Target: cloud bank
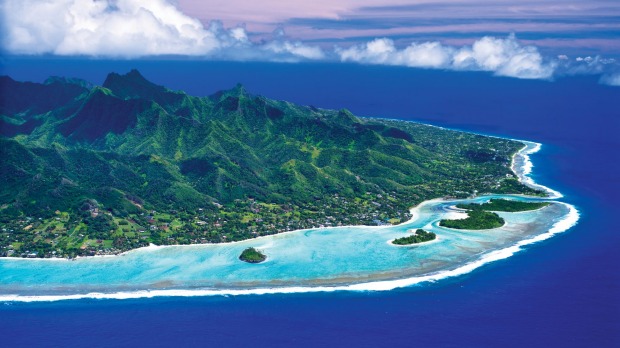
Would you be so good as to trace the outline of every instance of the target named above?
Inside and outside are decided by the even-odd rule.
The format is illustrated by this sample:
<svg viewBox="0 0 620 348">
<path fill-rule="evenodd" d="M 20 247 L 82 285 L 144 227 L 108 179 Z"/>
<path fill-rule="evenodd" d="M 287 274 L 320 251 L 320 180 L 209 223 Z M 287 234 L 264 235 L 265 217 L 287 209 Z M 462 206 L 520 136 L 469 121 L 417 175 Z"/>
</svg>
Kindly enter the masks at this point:
<svg viewBox="0 0 620 348">
<path fill-rule="evenodd" d="M 570 58 L 564 53 L 554 58 L 543 58 L 537 47 L 521 43 L 512 35 L 500 38 L 488 36 L 478 39 L 448 44 L 437 41 L 415 42 L 405 47 L 397 47 L 394 41 L 388 38 L 380 38 L 346 47 L 325 48 L 290 39 L 279 26 L 270 36 L 268 32 L 248 32 L 245 26 L 226 27 L 220 20 L 202 21 L 183 12 L 176 0 L 0 0 L 3 51 L 10 54 L 33 55 L 49 54 L 53 55 L 128 58 L 168 55 L 191 56 L 200 58 L 245 61 L 249 60 L 287 62 L 310 61 L 338 61 L 434 69 L 486 71 L 501 76 L 528 79 L 548 79 L 559 74 L 606 74 L 600 82 L 617 86 L 617 62 L 597 56 Z M 387 8 L 382 10 L 401 11 L 400 7 L 393 9 Z M 221 5 L 230 9 L 235 0 L 231 4 Z M 318 11 L 320 6 L 314 4 L 312 8 Z M 204 3 L 191 2 L 199 7 Z M 321 6 L 332 3 L 326 0 Z M 351 0 L 350 6 L 357 2 Z M 372 3 L 377 0 L 366 0 Z"/>
<path fill-rule="evenodd" d="M 206 56 L 235 59 L 261 59 L 268 56 L 276 60 L 313 59 L 323 58 L 323 53 L 320 48 L 306 46 L 299 42 L 292 42 L 275 38 L 267 44 L 255 44 L 250 41 L 244 28 L 240 27 L 225 29 L 218 21 L 214 21 L 206 29 L 200 21 L 183 13 L 168 0 L 5 0 L 2 5 L 4 33 L 3 44 L 5 50 L 17 54 L 37 54 L 80 55 L 116 57 L 134 57 L 156 55 L 177 55 Z"/>
<path fill-rule="evenodd" d="M 339 56 L 340 60 L 370 64 L 395 65 L 422 68 L 435 68 L 455 70 L 472 70 L 489 71 L 499 76 L 503 76 L 530 79 L 548 79 L 554 74 L 555 64 L 551 62 L 545 62 L 536 47 L 530 46 L 521 46 L 513 34 L 505 38 L 484 37 L 476 41 L 470 46 L 456 47 L 444 45 L 438 42 L 413 43 L 407 47 L 400 49 L 396 48 L 392 40 L 385 38 L 375 40 L 345 49 L 337 48 L 336 52 Z"/>
</svg>

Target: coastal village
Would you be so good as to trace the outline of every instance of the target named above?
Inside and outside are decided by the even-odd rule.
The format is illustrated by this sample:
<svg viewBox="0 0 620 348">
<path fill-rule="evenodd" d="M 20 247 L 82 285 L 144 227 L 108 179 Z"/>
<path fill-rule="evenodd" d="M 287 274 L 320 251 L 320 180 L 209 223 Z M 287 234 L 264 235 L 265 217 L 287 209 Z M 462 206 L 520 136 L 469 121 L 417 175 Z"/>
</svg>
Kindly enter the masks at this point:
<svg viewBox="0 0 620 348">
<path fill-rule="evenodd" d="M 272 204 L 259 202 L 251 198 L 244 200 L 237 199 L 229 204 L 209 203 L 193 212 L 171 210 L 166 212 L 145 209 L 140 213 L 119 217 L 94 202 L 87 205 L 81 216 L 73 216 L 67 212 L 55 211 L 53 216 L 48 218 L 26 217 L 1 225 L 0 244 L 7 246 L 0 249 L 0 256 L 30 258 L 74 258 L 80 256 L 113 255 L 150 244 L 167 245 L 218 243 L 242 240 L 294 230 L 352 225 L 385 225 L 396 224 L 409 220 L 410 213 L 393 194 L 373 194 L 369 192 L 359 198 L 346 198 L 336 194 L 300 207 L 284 204 Z"/>
</svg>

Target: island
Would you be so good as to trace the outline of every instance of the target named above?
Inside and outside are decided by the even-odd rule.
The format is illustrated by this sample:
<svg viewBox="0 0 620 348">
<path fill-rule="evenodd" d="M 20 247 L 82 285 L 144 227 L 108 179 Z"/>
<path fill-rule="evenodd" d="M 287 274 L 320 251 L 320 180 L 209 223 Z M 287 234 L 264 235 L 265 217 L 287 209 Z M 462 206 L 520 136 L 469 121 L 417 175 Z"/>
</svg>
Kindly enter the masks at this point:
<svg viewBox="0 0 620 348">
<path fill-rule="evenodd" d="M 260 263 L 266 260 L 266 256 L 258 250 L 252 247 L 246 249 L 240 254 L 239 259 L 245 262 L 252 263 Z"/>
<path fill-rule="evenodd" d="M 396 225 L 410 220 L 410 208 L 432 198 L 467 198 L 485 193 L 543 195 L 542 191 L 523 185 L 511 168 L 512 157 L 525 146 L 522 142 L 457 131 L 413 122 L 355 116 L 346 109 L 330 110 L 252 95 L 241 85 L 201 98 L 152 83 L 135 69 L 125 74 L 110 73 L 101 86 L 83 80 L 53 77 L 42 83 L 16 81 L 7 76 L 0 76 L 0 107 L 0 256 L 31 258 L 74 258 L 79 256 L 112 255 L 150 245 L 178 245 L 232 242 L 295 230 L 327 227 Z"/>
<path fill-rule="evenodd" d="M 478 230 L 491 229 L 503 226 L 505 223 L 504 219 L 495 213 L 481 210 L 469 210 L 467 213 L 468 217 L 464 219 L 442 219 L 439 224 L 440 226 L 455 229 Z"/>
<path fill-rule="evenodd" d="M 426 231 L 422 229 L 417 229 L 414 233 L 406 237 L 398 238 L 393 240 L 392 243 L 396 245 L 406 245 L 417 244 L 430 241 L 436 239 L 436 233 Z"/>
<path fill-rule="evenodd" d="M 457 204 L 456 207 L 458 208 L 470 210 L 498 211 L 507 212 L 519 212 L 535 210 L 548 206 L 551 203 L 547 202 L 527 202 L 512 200 L 492 198 L 490 201 L 482 204 L 473 203 L 467 204 Z"/>
</svg>

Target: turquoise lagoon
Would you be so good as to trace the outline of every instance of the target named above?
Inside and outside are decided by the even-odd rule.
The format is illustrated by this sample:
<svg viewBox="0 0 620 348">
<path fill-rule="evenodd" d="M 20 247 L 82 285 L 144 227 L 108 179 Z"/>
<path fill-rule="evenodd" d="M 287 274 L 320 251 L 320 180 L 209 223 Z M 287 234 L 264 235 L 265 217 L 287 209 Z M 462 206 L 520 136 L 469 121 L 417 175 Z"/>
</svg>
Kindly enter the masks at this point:
<svg viewBox="0 0 620 348">
<path fill-rule="evenodd" d="M 0 259 L 0 300 L 33 301 L 92 297 L 97 298 L 127 298 L 161 296 L 192 296 L 196 295 L 355 290 L 382 290 L 445 278 L 466 273 L 486 263 L 508 257 L 520 250 L 522 246 L 546 239 L 573 226 L 577 221 L 579 214 L 573 206 L 548 199 L 552 204 L 539 210 L 515 213 L 497 213 L 507 221 L 503 227 L 478 231 L 448 229 L 438 226 L 440 219 L 465 217 L 465 213 L 453 206 L 461 202 L 484 202 L 491 198 L 506 198 L 529 201 L 540 199 L 520 196 L 491 195 L 465 200 L 435 200 L 424 202 L 412 210 L 413 218 L 402 225 L 374 227 L 360 226 L 310 229 L 291 232 L 233 243 L 159 247 L 155 246 L 134 250 L 117 256 L 81 258 L 75 260 L 57 259 Z M 394 239 L 407 235 L 409 230 L 421 228 L 437 233 L 437 240 L 412 246 L 396 246 L 390 243 Z M 513 170 L 524 182 L 535 185 L 527 176 L 531 169 L 528 155 L 538 150 L 540 145 L 530 143 L 515 156 Z M 251 264 L 240 261 L 237 256 L 247 247 L 254 247 L 267 254 L 267 260 L 259 264 Z M 559 193 L 549 190 L 554 198 L 560 197 Z"/>
<path fill-rule="evenodd" d="M 454 218 L 464 214 L 453 207 L 458 202 L 481 202 L 495 196 L 487 196 L 471 200 L 453 201 L 428 201 L 414 210 L 414 218 L 403 225 L 385 227 L 349 227 L 303 230 L 234 243 L 184 246 L 151 247 L 131 251 L 119 256 L 83 258 L 75 260 L 38 260 L 6 259 L 0 261 L 0 295 L 59 295 L 94 292 L 121 292 L 142 290 L 207 289 L 242 289 L 309 286 L 332 286 L 416 277 L 435 274 L 474 262 L 493 250 L 500 250 L 545 233 L 571 213 L 570 207 L 558 202 L 536 211 L 516 213 L 498 213 L 507 221 L 504 227 L 481 231 L 453 230 L 438 226 L 439 219 Z M 407 235 L 408 229 L 423 228 L 436 233 L 439 238 L 435 241 L 406 247 L 391 245 L 390 240 Z M 269 257 L 263 264 L 251 264 L 240 261 L 237 256 L 247 247 L 256 247 Z"/>
</svg>

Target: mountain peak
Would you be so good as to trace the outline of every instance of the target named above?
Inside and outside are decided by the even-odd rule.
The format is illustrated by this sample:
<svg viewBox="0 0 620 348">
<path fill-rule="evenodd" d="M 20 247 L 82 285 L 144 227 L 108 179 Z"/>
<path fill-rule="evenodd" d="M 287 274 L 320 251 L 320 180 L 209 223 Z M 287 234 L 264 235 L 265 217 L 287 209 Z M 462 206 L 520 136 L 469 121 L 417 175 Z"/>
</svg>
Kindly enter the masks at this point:
<svg viewBox="0 0 620 348">
<path fill-rule="evenodd" d="M 228 93 L 234 95 L 239 96 L 248 94 L 246 89 L 245 88 L 241 83 L 237 83 L 232 89 L 230 89 Z"/>
<path fill-rule="evenodd" d="M 134 99 L 138 98 L 143 99 L 152 100 L 161 105 L 171 104 L 175 104 L 181 101 L 184 97 L 184 93 L 171 91 L 164 87 L 148 81 L 137 69 L 133 69 L 124 75 L 116 73 L 109 73 L 102 87 L 109 89 L 117 96 L 123 99 Z"/>
<path fill-rule="evenodd" d="M 146 81 L 146 80 L 143 76 L 136 68 L 130 70 L 130 71 L 123 75 L 115 72 L 110 72 L 108 75 L 108 79 L 112 76 L 133 79 L 137 79 Z"/>
<path fill-rule="evenodd" d="M 246 96 L 246 97 L 250 95 L 245 88 L 241 83 L 237 83 L 234 87 L 226 90 L 220 90 L 210 96 L 211 99 L 217 102 L 225 99 L 231 97 L 238 98 L 242 96 Z"/>
<path fill-rule="evenodd" d="M 137 69 L 133 68 L 126 74 L 126 76 L 130 76 L 139 77 L 144 79 L 140 72 Z"/>
<path fill-rule="evenodd" d="M 148 84 L 155 86 L 158 86 L 151 82 L 146 79 L 137 69 L 131 69 L 129 72 L 124 75 L 119 75 L 122 77 L 126 80 L 130 81 L 135 83 Z"/>
<path fill-rule="evenodd" d="M 122 97 L 128 97 L 132 98 L 139 97 L 144 97 L 144 92 L 155 90 L 164 90 L 164 87 L 156 85 L 145 79 L 139 71 L 135 69 L 133 69 L 124 75 L 113 72 L 109 74 L 103 84 L 103 87 L 107 88 L 113 91 L 118 95 Z"/>
</svg>

